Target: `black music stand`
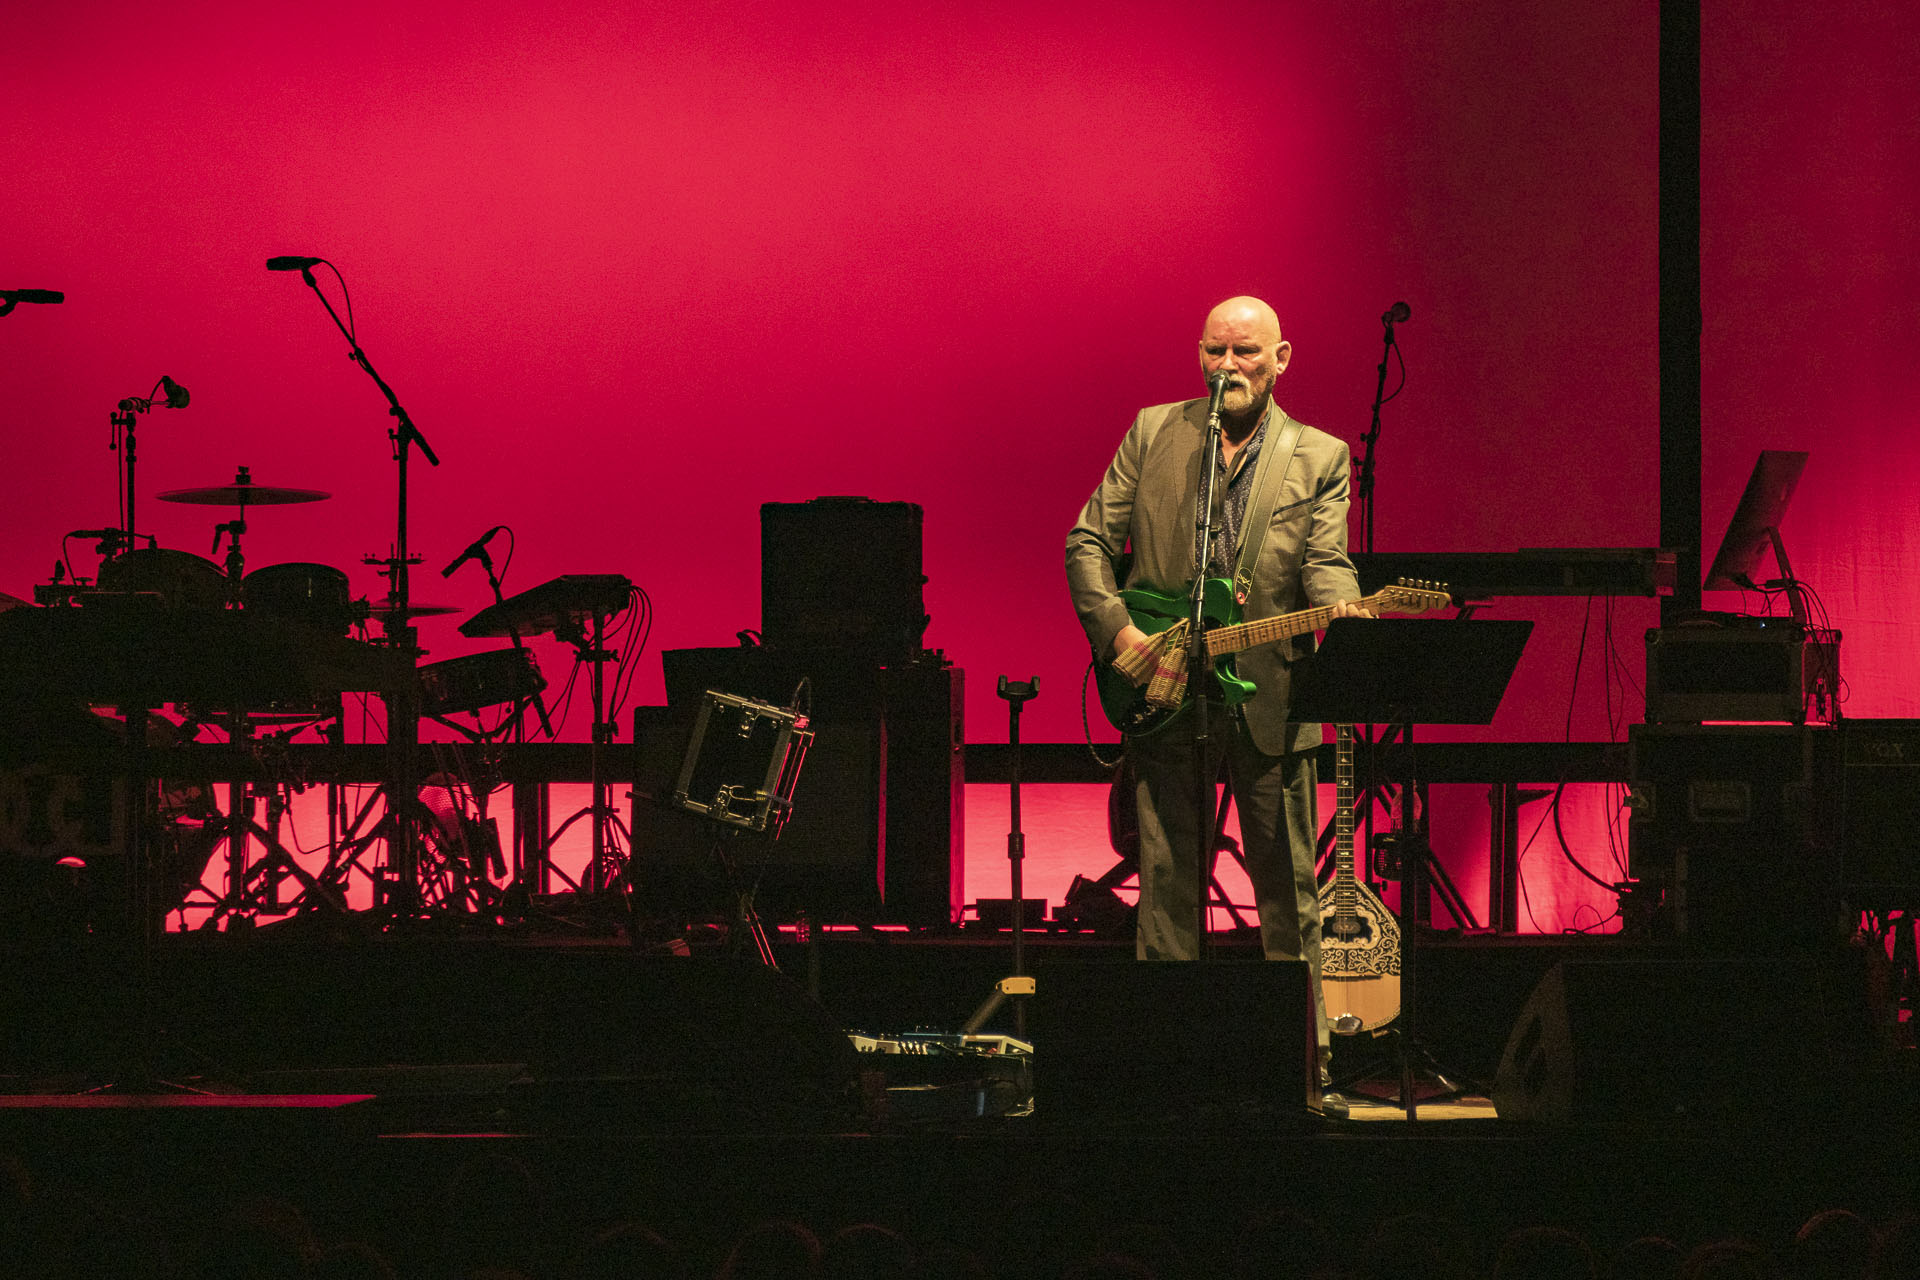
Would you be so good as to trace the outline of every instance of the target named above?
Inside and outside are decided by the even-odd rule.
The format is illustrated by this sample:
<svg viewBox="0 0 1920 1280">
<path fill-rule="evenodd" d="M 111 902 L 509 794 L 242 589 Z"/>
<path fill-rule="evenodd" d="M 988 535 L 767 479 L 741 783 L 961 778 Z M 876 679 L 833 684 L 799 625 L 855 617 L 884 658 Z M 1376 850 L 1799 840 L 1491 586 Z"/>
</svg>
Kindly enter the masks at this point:
<svg viewBox="0 0 1920 1280">
<path fill-rule="evenodd" d="M 1414 724 L 1489 724 L 1497 710 L 1533 625 L 1531 621 L 1335 618 L 1315 654 L 1295 667 L 1291 679 L 1289 718 L 1301 722 L 1398 725 L 1404 754 L 1400 822 L 1403 833 L 1413 831 L 1417 775 L 1413 731 Z M 1413 1061 L 1418 1049 L 1415 982 L 1418 904 L 1426 890 L 1424 846 L 1402 858 L 1399 910 L 1402 943 L 1401 1009 L 1395 1034 L 1400 1068 L 1400 1099 L 1410 1123 L 1417 1119 L 1417 1100 L 1413 1086 Z"/>
</svg>

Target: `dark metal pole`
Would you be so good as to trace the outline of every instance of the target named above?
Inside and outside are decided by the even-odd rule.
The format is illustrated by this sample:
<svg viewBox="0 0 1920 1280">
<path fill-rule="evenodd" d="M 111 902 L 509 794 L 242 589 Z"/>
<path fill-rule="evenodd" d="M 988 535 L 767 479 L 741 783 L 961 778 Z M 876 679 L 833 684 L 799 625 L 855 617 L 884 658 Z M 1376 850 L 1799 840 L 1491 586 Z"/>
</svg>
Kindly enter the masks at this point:
<svg viewBox="0 0 1920 1280">
<path fill-rule="evenodd" d="M 1703 315 L 1700 270 L 1701 165 L 1701 11 L 1699 0 L 1661 0 L 1659 36 L 1659 433 L 1660 545 L 1675 552 L 1675 591 L 1661 600 L 1661 624 L 1668 625 L 1701 606 L 1702 449 L 1701 342 Z"/>
</svg>

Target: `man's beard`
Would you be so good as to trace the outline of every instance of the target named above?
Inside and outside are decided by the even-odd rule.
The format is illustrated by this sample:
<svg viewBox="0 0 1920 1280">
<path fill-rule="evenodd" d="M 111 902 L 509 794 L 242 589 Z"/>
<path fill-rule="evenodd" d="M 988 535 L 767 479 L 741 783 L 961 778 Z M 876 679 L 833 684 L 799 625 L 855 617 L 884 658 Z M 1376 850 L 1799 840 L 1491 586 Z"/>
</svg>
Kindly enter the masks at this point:
<svg viewBox="0 0 1920 1280">
<path fill-rule="evenodd" d="M 1239 417 L 1249 413 L 1264 397 L 1264 392 L 1257 391 L 1252 383 L 1246 380 L 1238 380 L 1228 387 L 1222 400 L 1222 412 L 1228 416 Z"/>
</svg>

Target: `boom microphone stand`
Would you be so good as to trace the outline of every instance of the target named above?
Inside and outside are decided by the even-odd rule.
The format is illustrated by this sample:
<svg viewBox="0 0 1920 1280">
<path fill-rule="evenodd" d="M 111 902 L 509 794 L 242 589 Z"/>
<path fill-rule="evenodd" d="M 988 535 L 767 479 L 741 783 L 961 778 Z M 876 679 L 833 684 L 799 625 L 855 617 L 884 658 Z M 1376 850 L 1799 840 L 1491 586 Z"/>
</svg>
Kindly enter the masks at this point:
<svg viewBox="0 0 1920 1280">
<path fill-rule="evenodd" d="M 388 608 L 382 619 L 387 646 L 417 662 L 420 652 L 410 610 L 409 569 L 421 559 L 408 553 L 409 456 L 415 445 L 430 464 L 438 466 L 440 461 L 388 384 L 379 375 L 355 337 L 317 285 L 311 267 L 326 263 L 346 289 L 337 267 L 323 259 L 291 256 L 268 259 L 267 268 L 274 271 L 299 270 L 304 283 L 312 290 L 349 345 L 349 355 L 385 396 L 394 422 L 388 431 L 397 473 L 396 531 L 390 557 L 369 559 L 369 564 L 384 564 L 389 583 Z M 419 908 L 419 833 L 408 811 L 418 807 L 419 775 L 417 753 L 420 712 L 419 694 L 410 681 L 405 687 L 385 693 L 391 791 L 389 801 L 400 817 L 393 826 L 386 900 L 380 904 L 397 918 L 412 914 Z"/>
</svg>

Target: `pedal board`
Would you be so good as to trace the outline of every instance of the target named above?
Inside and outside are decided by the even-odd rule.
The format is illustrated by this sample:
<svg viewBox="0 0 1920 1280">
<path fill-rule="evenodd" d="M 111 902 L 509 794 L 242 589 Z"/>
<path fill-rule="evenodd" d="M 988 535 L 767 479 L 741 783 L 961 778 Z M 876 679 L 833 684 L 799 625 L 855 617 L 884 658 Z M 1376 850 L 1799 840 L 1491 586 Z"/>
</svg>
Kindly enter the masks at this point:
<svg viewBox="0 0 1920 1280">
<path fill-rule="evenodd" d="M 850 1030 L 848 1039 L 861 1056 L 863 1075 L 873 1078 L 868 1101 L 882 1108 L 884 1117 L 896 1121 L 963 1120 L 1030 1115 L 1032 1110 L 1032 1044 L 1010 1036 L 995 1034 L 965 1034 L 920 1030 L 897 1034 L 869 1034 Z"/>
</svg>

